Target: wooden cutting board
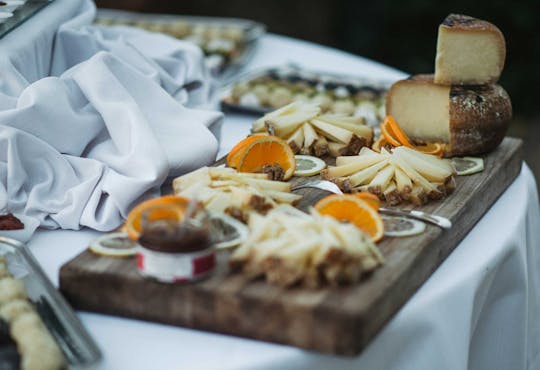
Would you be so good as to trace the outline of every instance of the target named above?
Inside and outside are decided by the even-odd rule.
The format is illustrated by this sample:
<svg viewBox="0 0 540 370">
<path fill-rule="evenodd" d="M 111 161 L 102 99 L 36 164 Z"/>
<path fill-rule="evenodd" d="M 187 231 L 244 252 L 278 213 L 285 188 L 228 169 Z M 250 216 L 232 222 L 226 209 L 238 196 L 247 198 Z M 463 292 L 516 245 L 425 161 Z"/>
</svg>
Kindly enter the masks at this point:
<svg viewBox="0 0 540 370">
<path fill-rule="evenodd" d="M 378 244 L 386 260 L 385 264 L 362 282 L 353 286 L 313 290 L 298 288 L 284 289 L 270 285 L 261 280 L 249 281 L 241 274 L 229 274 L 226 252 L 221 252 L 218 258 L 218 270 L 212 278 L 199 283 L 184 285 L 163 284 L 144 279 L 137 273 L 134 259 L 102 257 L 86 251 L 64 265 L 60 272 L 60 289 L 72 304 L 79 309 L 158 322 L 297 346 L 312 350 L 341 355 L 357 355 L 453 250 L 520 172 L 522 163 L 521 140 L 506 138 L 497 150 L 485 157 L 485 170 L 478 174 L 457 178 L 457 190 L 443 201 L 432 202 L 418 209 L 451 218 L 453 229 L 445 231 L 429 225 L 424 234 L 406 238 L 386 238 Z M 319 189 L 302 190 L 304 197 L 300 207 L 307 207 L 326 194 Z M 307 179 L 294 179 L 298 183 Z"/>
</svg>

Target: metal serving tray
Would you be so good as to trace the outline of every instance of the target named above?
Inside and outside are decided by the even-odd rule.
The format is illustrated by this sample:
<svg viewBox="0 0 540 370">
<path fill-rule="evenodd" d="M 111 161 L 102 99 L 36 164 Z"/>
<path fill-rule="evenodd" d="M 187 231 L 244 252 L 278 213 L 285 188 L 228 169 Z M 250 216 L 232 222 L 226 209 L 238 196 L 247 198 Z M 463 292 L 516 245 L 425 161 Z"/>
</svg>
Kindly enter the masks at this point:
<svg viewBox="0 0 540 370">
<path fill-rule="evenodd" d="M 0 253 L 7 261 L 8 269 L 15 278 L 23 280 L 27 291 L 28 298 L 35 306 L 42 320 L 58 344 L 64 355 L 70 370 L 85 370 L 96 369 L 102 357 L 100 350 L 81 323 L 72 309 L 52 284 L 25 245 L 12 239 L 0 237 Z"/>
<path fill-rule="evenodd" d="M 213 27 L 237 27 L 242 29 L 241 49 L 234 57 L 220 65 L 209 65 L 214 76 L 221 79 L 231 78 L 246 64 L 253 55 L 258 41 L 266 33 L 266 26 L 258 22 L 245 19 L 197 16 L 188 16 L 164 14 L 154 14 L 140 13 L 108 9 L 98 9 L 95 23 L 107 25 L 125 25 L 144 28 L 159 32 L 167 33 L 166 27 L 161 27 L 169 24 L 173 24 L 179 22 L 184 22 L 192 26 L 201 25 Z M 207 62 L 210 62 L 211 56 L 207 54 Z"/>
<path fill-rule="evenodd" d="M 2 2 L 7 4 L 0 7 L 0 39 L 4 36 L 20 25 L 46 6 L 53 2 L 55 0 L 28 0 L 24 2 L 22 1 L 5 0 Z M 13 6 L 15 4 L 22 3 L 21 5 Z M 7 10 L 10 11 L 4 11 L 3 8 Z M 7 14 L 13 14 L 10 16 Z"/>
<path fill-rule="evenodd" d="M 313 70 L 301 66 L 297 64 L 290 63 L 285 65 L 272 68 L 266 68 L 246 73 L 236 78 L 228 80 L 224 85 L 220 93 L 221 98 L 220 102 L 222 110 L 226 111 L 246 114 L 261 115 L 277 109 L 279 107 L 269 107 L 244 105 L 233 100 L 232 95 L 232 90 L 236 84 L 243 83 L 251 83 L 261 79 L 266 79 L 274 81 L 289 80 L 301 84 L 313 86 L 323 86 L 333 90 L 339 88 L 353 89 L 357 91 L 363 91 L 372 93 L 375 99 L 384 99 L 386 93 L 394 81 L 376 79 L 365 77 Z"/>
</svg>

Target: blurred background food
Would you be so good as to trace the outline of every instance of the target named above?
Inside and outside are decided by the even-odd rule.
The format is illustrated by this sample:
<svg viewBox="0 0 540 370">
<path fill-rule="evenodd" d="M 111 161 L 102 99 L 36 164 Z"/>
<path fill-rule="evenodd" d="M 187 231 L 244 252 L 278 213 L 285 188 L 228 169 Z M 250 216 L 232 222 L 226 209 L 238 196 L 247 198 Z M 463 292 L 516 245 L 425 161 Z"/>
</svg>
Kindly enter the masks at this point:
<svg viewBox="0 0 540 370">
<path fill-rule="evenodd" d="M 335 0 L 262 0 L 255 2 L 247 0 L 231 0 L 220 2 L 208 0 L 186 1 L 158 0 L 95 0 L 99 7 L 122 9 L 142 12 L 235 17 L 247 18 L 265 23 L 269 31 L 334 47 L 375 60 L 412 74 L 433 72 L 438 24 L 450 13 L 462 13 L 487 20 L 497 25 L 505 35 L 507 44 L 507 59 L 500 83 L 509 93 L 512 98 L 515 118 L 510 129 L 510 134 L 525 139 L 525 159 L 540 180 L 540 113 L 539 103 L 540 98 L 540 43 L 535 38 L 540 32 L 540 5 L 537 0 L 517 0 L 512 2 L 500 0 L 456 0 L 444 3 L 425 0 L 393 0 L 373 1 Z"/>
</svg>

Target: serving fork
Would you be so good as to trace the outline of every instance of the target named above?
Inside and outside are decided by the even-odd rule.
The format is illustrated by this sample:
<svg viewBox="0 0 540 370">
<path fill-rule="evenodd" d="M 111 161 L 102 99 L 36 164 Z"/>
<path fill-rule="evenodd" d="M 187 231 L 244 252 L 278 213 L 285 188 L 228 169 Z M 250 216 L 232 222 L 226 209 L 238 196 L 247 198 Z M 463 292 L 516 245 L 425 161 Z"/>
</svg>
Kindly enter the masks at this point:
<svg viewBox="0 0 540 370">
<path fill-rule="evenodd" d="M 452 225 L 451 221 L 444 217 L 416 210 L 403 210 L 380 207 L 378 211 L 382 214 L 406 217 L 423 221 L 437 226 L 443 229 L 450 229 Z M 292 187 L 291 191 L 293 191 L 305 188 L 315 188 L 337 194 L 343 194 L 340 188 L 334 183 L 326 180 L 315 180 L 300 184 Z"/>
</svg>

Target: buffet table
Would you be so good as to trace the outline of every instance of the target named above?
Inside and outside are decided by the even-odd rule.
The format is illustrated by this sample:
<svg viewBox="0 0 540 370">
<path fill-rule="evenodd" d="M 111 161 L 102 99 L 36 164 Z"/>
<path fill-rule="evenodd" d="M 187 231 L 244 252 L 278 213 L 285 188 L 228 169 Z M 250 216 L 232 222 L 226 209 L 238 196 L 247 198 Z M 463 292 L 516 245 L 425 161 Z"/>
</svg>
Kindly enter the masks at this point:
<svg viewBox="0 0 540 370">
<path fill-rule="evenodd" d="M 519 176 L 447 259 L 359 356 L 350 358 L 324 355 L 286 346 L 103 315 L 80 312 L 80 318 L 103 352 L 102 369 L 218 369 L 222 370 L 267 369 L 534 369 L 540 368 L 540 327 L 536 323 L 540 313 L 540 213 L 535 180 L 525 163 Z M 246 67 L 246 71 L 293 62 L 311 69 L 332 71 L 393 81 L 405 77 L 403 73 L 369 60 L 332 49 L 276 35 L 268 35 L 262 39 L 254 57 Z M 59 268 L 87 247 L 88 243 L 101 233 L 90 229 L 54 231 L 39 229 L 28 244 L 50 279 L 57 285 Z M 253 117 L 227 114 L 224 119 L 218 156 L 225 154 L 236 142 L 247 134 Z M 38 16 L 55 27 L 73 17 L 78 1 L 59 0 Z M 50 54 L 44 54 L 42 59 L 26 67 L 26 83 L 39 79 L 49 67 Z M 36 48 L 52 43 L 53 34 L 34 32 L 33 37 L 22 28 L 14 31 L 36 41 Z M 5 50 L 10 49 L 17 55 L 9 63 L 20 72 L 25 56 L 18 44 L 8 45 L 4 44 Z M 62 12 L 54 11 L 69 4 Z"/>
<path fill-rule="evenodd" d="M 104 353 L 103 369 L 175 369 L 182 368 L 215 369 L 432 369 L 536 369 L 540 364 L 540 328 L 535 323 L 540 311 L 540 254 L 539 209 L 535 182 L 530 170 L 525 164 L 520 175 L 450 256 L 413 297 L 398 313 L 360 356 L 353 358 L 327 356 L 291 347 L 138 321 L 81 312 L 80 317 Z M 263 39 L 255 56 L 249 65 L 249 70 L 291 61 L 312 68 L 390 79 L 401 78 L 404 74 L 371 61 L 335 50 L 280 36 L 268 35 Z M 84 249 L 99 233 L 91 230 L 71 231 L 49 231 L 39 230 L 29 245 L 51 279 L 57 283 L 59 267 Z M 226 153 L 234 143 L 247 134 L 253 116 L 226 115 L 223 127 L 220 155 Z"/>
</svg>

